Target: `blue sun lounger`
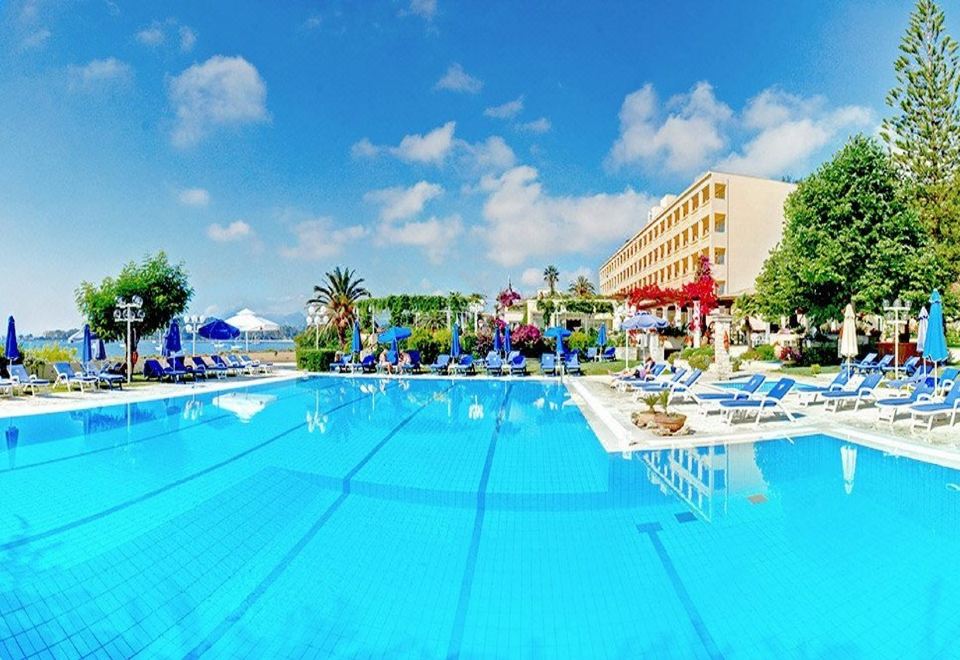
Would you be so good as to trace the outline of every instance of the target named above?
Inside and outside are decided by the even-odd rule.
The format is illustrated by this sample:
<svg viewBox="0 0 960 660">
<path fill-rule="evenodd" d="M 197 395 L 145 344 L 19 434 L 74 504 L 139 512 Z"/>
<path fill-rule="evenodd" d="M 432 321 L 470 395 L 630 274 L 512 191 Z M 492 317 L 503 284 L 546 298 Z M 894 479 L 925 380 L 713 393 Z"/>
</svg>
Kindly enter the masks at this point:
<svg viewBox="0 0 960 660">
<path fill-rule="evenodd" d="M 637 393 L 635 398 L 638 400 L 649 394 L 658 394 L 663 390 L 669 391 L 671 396 L 679 394 L 682 398 L 686 396 L 702 375 L 702 370 L 695 368 L 690 373 L 685 379 L 675 378 L 668 382 L 652 383 L 642 389 L 638 389 Z M 680 376 L 684 376 L 681 370 Z"/>
<path fill-rule="evenodd" d="M 400 364 L 402 372 L 413 374 L 417 374 L 421 372 L 422 365 L 421 364 L 421 355 L 419 350 L 410 350 L 406 352 L 410 362 L 404 362 Z"/>
<path fill-rule="evenodd" d="M 488 374 L 491 375 L 499 376 L 503 375 L 503 361 L 498 353 L 491 351 L 487 356 L 485 362 L 485 367 Z"/>
<path fill-rule="evenodd" d="M 564 369 L 566 373 L 571 374 L 582 375 L 582 369 L 580 365 L 578 353 L 576 352 L 571 352 L 564 360 Z"/>
<path fill-rule="evenodd" d="M 850 363 L 850 369 L 855 373 L 864 371 L 875 365 L 878 355 L 876 352 L 870 352 L 861 361 Z"/>
<path fill-rule="evenodd" d="M 638 400 L 646 394 L 650 392 L 657 392 L 675 384 L 685 375 L 686 369 L 682 367 L 676 367 L 672 375 L 669 379 L 650 381 L 646 381 L 638 379 L 635 383 L 628 384 L 626 387 L 636 393 L 635 400 Z"/>
<path fill-rule="evenodd" d="M 960 413 L 960 380 L 956 380 L 952 385 L 942 401 L 916 404 L 910 407 L 912 429 L 925 424 L 928 432 L 932 429 L 935 419 L 941 416 L 950 416 L 950 427 L 955 424 Z"/>
<path fill-rule="evenodd" d="M 528 374 L 526 358 L 518 352 L 509 359 L 510 374 L 523 376 Z"/>
<path fill-rule="evenodd" d="M 892 426 L 898 414 L 901 410 L 908 410 L 910 406 L 930 400 L 933 396 L 933 385 L 921 384 L 916 387 L 906 396 L 883 398 L 875 401 L 875 405 L 878 409 L 878 422 L 885 421 Z"/>
<path fill-rule="evenodd" d="M 788 378 L 781 378 L 765 395 L 753 395 L 745 399 L 720 400 L 719 404 L 722 417 L 726 423 L 732 425 L 735 416 L 739 413 L 756 412 L 755 426 L 759 426 L 762 416 L 764 412 L 783 413 L 791 422 L 795 421 L 795 417 L 788 409 L 783 406 L 783 399 L 788 394 L 795 384 L 795 380 Z"/>
<path fill-rule="evenodd" d="M 824 392 L 839 391 L 844 389 L 849 382 L 850 376 L 848 370 L 840 370 L 831 383 L 824 387 L 816 387 L 810 386 L 803 390 L 798 392 L 798 404 L 801 406 L 807 406 L 816 403 Z"/>
<path fill-rule="evenodd" d="M 541 372 L 545 375 L 557 375 L 557 371 L 556 356 L 551 353 L 543 353 L 540 360 Z"/>
<path fill-rule="evenodd" d="M 728 391 L 689 392 L 688 395 L 698 404 L 698 412 L 705 415 L 714 410 L 719 410 L 719 403 L 722 401 L 731 400 L 748 399 L 762 386 L 766 379 L 762 374 L 755 374 L 748 379 L 740 389 Z"/>
<path fill-rule="evenodd" d="M 37 387 L 47 387 L 51 386 L 50 380 L 41 379 L 34 375 L 28 373 L 25 367 L 21 364 L 15 365 L 8 365 L 9 381 L 12 385 L 12 389 L 19 389 L 22 393 L 29 389 L 32 395 L 35 395 Z"/>
<path fill-rule="evenodd" d="M 461 355 L 460 361 L 450 366 L 452 373 L 463 375 L 472 374 L 476 373 L 473 356 L 469 354 Z"/>
<path fill-rule="evenodd" d="M 875 390 L 883 377 L 882 373 L 874 373 L 865 377 L 861 383 L 854 388 L 821 393 L 821 397 L 825 400 L 825 409 L 835 413 L 840 411 L 845 403 L 854 401 L 854 411 L 858 410 L 862 402 L 876 399 Z"/>
<path fill-rule="evenodd" d="M 447 372 L 451 359 L 449 354 L 439 354 L 433 364 L 428 365 L 430 372 L 436 374 L 442 374 Z"/>
</svg>

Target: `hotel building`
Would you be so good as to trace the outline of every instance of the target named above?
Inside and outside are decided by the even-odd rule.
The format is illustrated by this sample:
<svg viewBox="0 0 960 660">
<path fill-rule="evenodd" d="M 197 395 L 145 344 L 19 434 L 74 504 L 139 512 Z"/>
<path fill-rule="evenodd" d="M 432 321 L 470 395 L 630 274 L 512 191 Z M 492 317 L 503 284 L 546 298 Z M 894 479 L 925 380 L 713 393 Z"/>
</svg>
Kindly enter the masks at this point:
<svg viewBox="0 0 960 660">
<path fill-rule="evenodd" d="M 603 297 L 623 294 L 643 285 L 655 284 L 664 287 L 678 288 L 694 279 L 700 255 L 706 255 L 710 260 L 720 299 L 729 303 L 741 294 L 753 292 L 755 280 L 769 252 L 780 241 L 784 221 L 783 208 L 785 200 L 796 184 L 739 175 L 710 171 L 701 176 L 679 195 L 667 195 L 650 211 L 647 222 L 615 251 L 599 269 L 600 293 Z"/>
</svg>

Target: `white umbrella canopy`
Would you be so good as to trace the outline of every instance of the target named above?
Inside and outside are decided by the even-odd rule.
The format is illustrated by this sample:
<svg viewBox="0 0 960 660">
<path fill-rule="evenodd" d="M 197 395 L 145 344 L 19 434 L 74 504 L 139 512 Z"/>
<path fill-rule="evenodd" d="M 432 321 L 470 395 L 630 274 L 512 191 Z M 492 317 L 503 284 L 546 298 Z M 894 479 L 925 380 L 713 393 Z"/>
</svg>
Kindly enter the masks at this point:
<svg viewBox="0 0 960 660">
<path fill-rule="evenodd" d="M 268 332 L 277 331 L 281 328 L 277 323 L 256 315 L 252 310 L 245 308 L 225 321 L 245 333 L 245 344 L 248 351 L 249 349 L 249 332 Z"/>
<path fill-rule="evenodd" d="M 839 344 L 839 352 L 840 356 L 847 358 L 848 364 L 852 359 L 856 357 L 859 351 L 857 337 L 856 322 L 855 315 L 852 304 L 848 304 L 845 309 L 844 320 L 841 328 L 841 332 Z"/>
</svg>

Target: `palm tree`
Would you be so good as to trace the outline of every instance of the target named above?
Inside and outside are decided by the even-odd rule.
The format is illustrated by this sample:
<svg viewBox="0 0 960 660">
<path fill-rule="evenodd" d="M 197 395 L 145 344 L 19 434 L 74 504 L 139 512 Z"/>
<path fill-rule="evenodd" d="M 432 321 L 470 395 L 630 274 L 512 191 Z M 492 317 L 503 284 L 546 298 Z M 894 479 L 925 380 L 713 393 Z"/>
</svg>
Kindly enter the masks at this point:
<svg viewBox="0 0 960 660">
<path fill-rule="evenodd" d="M 314 285 L 314 297 L 307 302 L 326 306 L 330 319 L 329 323 L 333 326 L 337 334 L 342 349 L 345 345 L 345 339 L 347 332 L 352 326 L 356 319 L 356 311 L 355 304 L 361 297 L 370 297 L 370 292 L 362 286 L 364 279 L 355 277 L 356 270 L 337 267 L 331 272 L 326 272 L 322 284 Z"/>
<path fill-rule="evenodd" d="M 569 288 L 569 292 L 579 298 L 586 298 L 594 296 L 596 292 L 594 284 L 585 276 L 581 275 L 571 282 Z"/>
<path fill-rule="evenodd" d="M 543 272 L 543 278 L 549 288 L 551 297 L 556 294 L 556 285 L 559 279 L 559 270 L 553 265 L 548 265 Z"/>
</svg>

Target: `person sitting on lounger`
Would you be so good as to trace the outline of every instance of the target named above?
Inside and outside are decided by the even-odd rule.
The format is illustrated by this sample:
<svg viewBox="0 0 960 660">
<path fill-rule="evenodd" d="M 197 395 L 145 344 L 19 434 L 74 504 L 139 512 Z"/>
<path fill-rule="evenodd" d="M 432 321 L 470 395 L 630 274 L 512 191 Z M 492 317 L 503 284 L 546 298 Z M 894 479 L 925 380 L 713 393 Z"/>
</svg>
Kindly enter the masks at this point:
<svg viewBox="0 0 960 660">
<path fill-rule="evenodd" d="M 401 351 L 398 362 L 398 372 L 403 370 L 405 366 L 410 367 L 408 366 L 413 364 L 412 359 L 409 353 L 405 351 Z"/>
<path fill-rule="evenodd" d="M 382 370 L 389 374 L 393 372 L 393 365 L 390 360 L 387 349 L 385 349 L 380 353 L 378 361 L 379 363 L 378 367 L 378 371 Z"/>
<path fill-rule="evenodd" d="M 613 378 L 629 378 L 644 379 L 656 363 L 649 355 L 642 364 L 632 368 L 624 369 L 618 372 L 609 372 Z"/>
</svg>

